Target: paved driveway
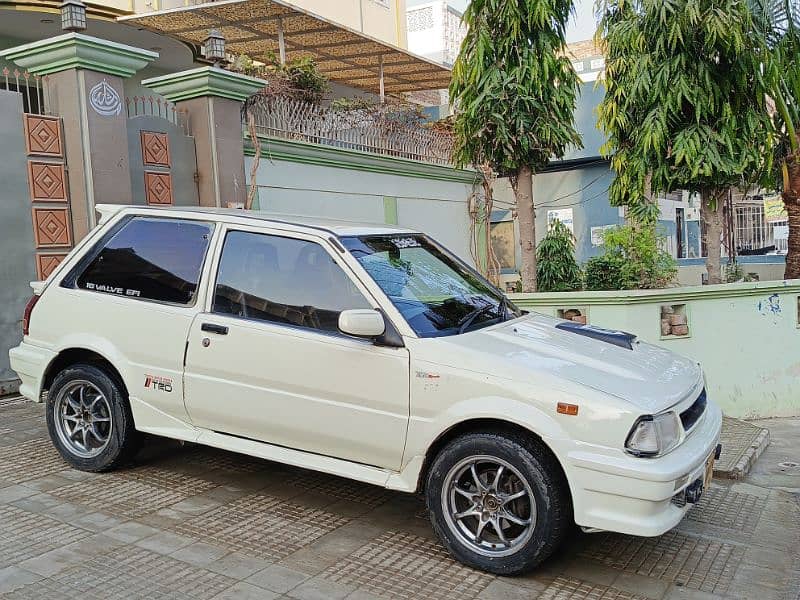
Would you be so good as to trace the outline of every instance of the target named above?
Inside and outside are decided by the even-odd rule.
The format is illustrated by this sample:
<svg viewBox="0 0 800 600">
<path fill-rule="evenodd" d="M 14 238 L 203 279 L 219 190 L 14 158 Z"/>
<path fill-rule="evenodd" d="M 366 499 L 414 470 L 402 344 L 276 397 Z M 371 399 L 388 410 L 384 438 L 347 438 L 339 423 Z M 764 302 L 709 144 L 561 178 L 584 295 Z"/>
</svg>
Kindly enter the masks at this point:
<svg viewBox="0 0 800 600">
<path fill-rule="evenodd" d="M 603 600 L 724 597 L 791 600 L 800 599 L 800 505 L 790 493 L 744 483 L 716 483 L 679 528 L 652 540 L 612 534 L 574 535 L 563 550 L 532 575 L 520 578 L 499 578 L 466 568 L 451 560 L 434 539 L 422 501 L 415 497 L 312 472 L 196 446 L 151 439 L 134 466 L 111 474 L 91 475 L 68 469 L 47 440 L 42 405 L 7 400 L 0 403 L 0 595 L 4 598 L 48 599 L 177 598 L 360 598 L 479 599 L 551 598 Z"/>
</svg>

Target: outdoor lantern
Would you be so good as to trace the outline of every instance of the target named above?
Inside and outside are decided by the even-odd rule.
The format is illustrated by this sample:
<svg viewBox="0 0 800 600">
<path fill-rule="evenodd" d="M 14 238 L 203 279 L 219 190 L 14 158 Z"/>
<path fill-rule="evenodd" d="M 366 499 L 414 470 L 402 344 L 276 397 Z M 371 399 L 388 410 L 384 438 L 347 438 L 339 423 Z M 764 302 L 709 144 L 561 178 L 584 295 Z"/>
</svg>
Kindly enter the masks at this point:
<svg viewBox="0 0 800 600">
<path fill-rule="evenodd" d="M 212 29 L 204 42 L 205 54 L 205 58 L 210 61 L 217 62 L 226 60 L 225 38 L 220 31 L 216 29 Z"/>
<path fill-rule="evenodd" d="M 72 31 L 76 32 L 85 30 L 87 26 L 86 9 L 86 5 L 80 0 L 64 0 L 60 6 L 62 22 L 62 29 L 66 31 Z"/>
</svg>

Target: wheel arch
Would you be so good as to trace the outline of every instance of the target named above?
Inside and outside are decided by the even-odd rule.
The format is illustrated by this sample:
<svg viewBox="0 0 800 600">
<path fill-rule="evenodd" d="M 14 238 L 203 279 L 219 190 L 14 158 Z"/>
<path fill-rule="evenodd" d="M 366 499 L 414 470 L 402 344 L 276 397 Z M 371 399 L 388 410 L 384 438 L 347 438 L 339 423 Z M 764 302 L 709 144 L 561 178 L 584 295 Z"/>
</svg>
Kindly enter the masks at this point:
<svg viewBox="0 0 800 600">
<path fill-rule="evenodd" d="M 514 436 L 518 436 L 530 441 L 533 445 L 550 456 L 559 469 L 563 485 L 572 501 L 572 492 L 564 466 L 558 456 L 539 434 L 524 426 L 509 420 L 493 417 L 480 417 L 467 419 L 454 424 L 440 433 L 428 447 L 422 465 L 419 472 L 416 491 L 424 494 L 426 481 L 430 467 L 438 454 L 446 445 L 457 438 L 467 434 L 484 432 L 499 433 L 506 433 Z"/>
<path fill-rule="evenodd" d="M 41 392 L 49 391 L 57 374 L 66 368 L 78 364 L 88 364 L 102 369 L 118 383 L 120 390 L 127 399 L 128 390 L 124 380 L 119 371 L 110 360 L 97 351 L 83 347 L 70 347 L 62 350 L 51 360 L 44 373 L 41 386 Z"/>
</svg>

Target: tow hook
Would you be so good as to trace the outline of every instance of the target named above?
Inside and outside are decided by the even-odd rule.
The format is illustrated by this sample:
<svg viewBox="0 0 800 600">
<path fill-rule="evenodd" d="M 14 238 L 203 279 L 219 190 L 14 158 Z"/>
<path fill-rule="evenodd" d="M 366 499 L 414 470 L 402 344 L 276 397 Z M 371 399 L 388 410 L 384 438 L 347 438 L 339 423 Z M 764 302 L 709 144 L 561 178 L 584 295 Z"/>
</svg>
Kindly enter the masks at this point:
<svg viewBox="0 0 800 600">
<path fill-rule="evenodd" d="M 696 504 L 700 499 L 704 490 L 703 482 L 702 479 L 697 479 L 685 489 L 685 498 L 686 502 L 692 504 Z"/>
</svg>

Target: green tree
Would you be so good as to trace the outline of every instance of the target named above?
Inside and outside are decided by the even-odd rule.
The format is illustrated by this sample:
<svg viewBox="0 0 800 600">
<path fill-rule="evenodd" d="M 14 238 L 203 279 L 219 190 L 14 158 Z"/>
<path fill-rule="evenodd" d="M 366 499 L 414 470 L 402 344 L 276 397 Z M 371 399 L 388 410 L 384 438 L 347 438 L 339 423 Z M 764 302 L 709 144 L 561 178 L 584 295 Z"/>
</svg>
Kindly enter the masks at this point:
<svg viewBox="0 0 800 600">
<path fill-rule="evenodd" d="M 721 283 L 720 256 L 724 198 L 730 187 L 762 182 L 771 165 L 772 125 L 767 109 L 768 85 L 763 72 L 764 46 L 759 36 L 754 34 L 754 19 L 746 0 L 604 0 L 598 37 L 606 55 L 605 97 L 598 110 L 600 124 L 609 138 L 603 151 L 612 155 L 611 164 L 617 175 L 608 192 L 613 205 L 629 205 L 631 214 L 652 223 L 658 210 L 649 200 L 650 192 L 665 192 L 684 189 L 700 194 L 706 236 L 708 281 Z"/>
<path fill-rule="evenodd" d="M 800 278 L 800 140 L 797 135 L 800 130 L 800 4 L 787 0 L 753 0 L 759 33 L 766 38 L 770 52 L 766 70 L 770 88 L 770 97 L 774 99 L 776 109 L 774 113 L 778 138 L 775 148 L 783 199 L 788 216 L 789 226 L 788 252 L 786 257 L 785 278 Z"/>
<path fill-rule="evenodd" d="M 455 158 L 460 165 L 489 165 L 500 177 L 511 176 L 515 193 L 522 254 L 521 276 L 523 292 L 536 291 L 536 253 L 533 175 L 547 165 L 552 158 L 563 156 L 567 147 L 580 144 L 580 138 L 574 127 L 574 111 L 579 85 L 579 80 L 565 51 L 565 28 L 572 9 L 572 0 L 472 0 L 463 16 L 468 31 L 454 66 L 450 93 L 457 109 L 454 126 L 456 139 Z"/>
<path fill-rule="evenodd" d="M 551 224 L 546 235 L 539 244 L 537 250 L 537 280 L 538 290 L 542 292 L 558 292 L 579 290 L 582 285 L 582 273 L 575 257 L 574 237 L 571 231 L 561 221 L 556 219 Z"/>
</svg>

